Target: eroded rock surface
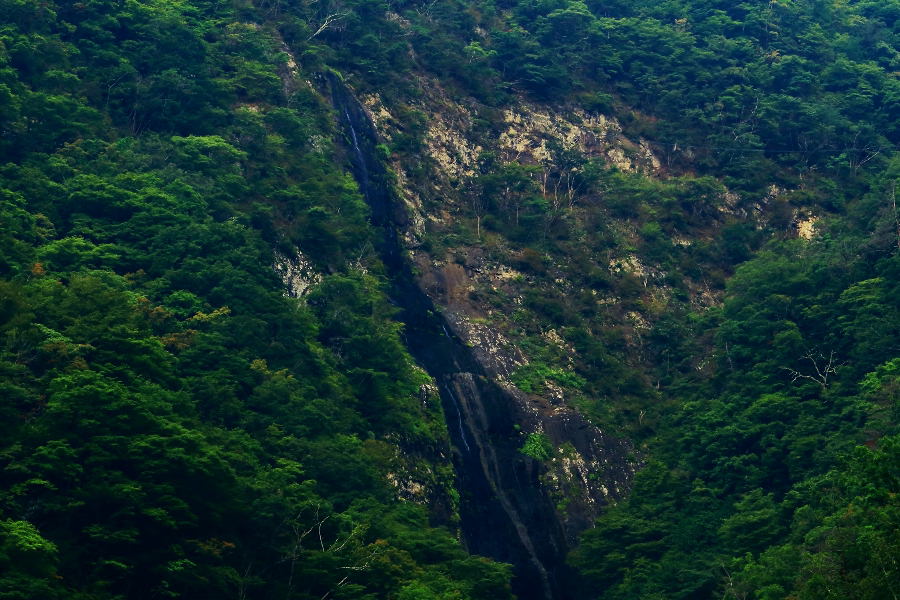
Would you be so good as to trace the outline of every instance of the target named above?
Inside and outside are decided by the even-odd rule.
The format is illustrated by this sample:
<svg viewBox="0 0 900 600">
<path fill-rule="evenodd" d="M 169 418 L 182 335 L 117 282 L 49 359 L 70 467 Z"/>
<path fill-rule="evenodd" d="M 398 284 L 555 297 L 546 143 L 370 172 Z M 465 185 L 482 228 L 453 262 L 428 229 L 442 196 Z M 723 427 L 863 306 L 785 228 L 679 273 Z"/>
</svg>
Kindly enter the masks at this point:
<svg viewBox="0 0 900 600">
<path fill-rule="evenodd" d="M 312 264 L 302 253 L 299 249 L 295 249 L 293 255 L 286 255 L 276 250 L 273 260 L 273 269 L 283 282 L 287 295 L 296 298 L 304 296 L 310 288 L 321 280 L 321 275 L 316 272 Z"/>
</svg>

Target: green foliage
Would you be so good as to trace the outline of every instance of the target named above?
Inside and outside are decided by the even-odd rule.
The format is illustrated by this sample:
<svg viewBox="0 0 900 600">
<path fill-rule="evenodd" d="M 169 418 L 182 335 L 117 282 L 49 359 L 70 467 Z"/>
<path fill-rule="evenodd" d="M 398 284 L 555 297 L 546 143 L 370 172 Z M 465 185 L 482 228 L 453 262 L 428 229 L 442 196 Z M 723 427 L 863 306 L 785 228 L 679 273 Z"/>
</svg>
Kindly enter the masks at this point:
<svg viewBox="0 0 900 600">
<path fill-rule="evenodd" d="M 846 260 L 848 245 L 860 249 L 876 242 L 878 226 L 850 218 L 834 226 L 834 237 L 775 243 L 739 268 L 729 283 L 723 312 L 708 324 L 714 327 L 718 365 L 705 385 L 700 375 L 689 375 L 672 387 L 679 404 L 658 426 L 657 458 L 662 460 L 638 474 L 631 497 L 605 513 L 570 560 L 584 575 L 588 590 L 603 590 L 602 598 L 654 598 L 743 597 L 754 598 L 877 597 L 896 583 L 898 569 L 886 557 L 896 554 L 896 536 L 881 533 L 896 530 L 895 478 L 882 468 L 896 458 L 896 298 L 887 298 L 884 275 L 895 271 L 897 263 L 896 249 Z"/>
<path fill-rule="evenodd" d="M 545 461 L 550 459 L 554 453 L 554 449 L 550 440 L 546 435 L 539 433 L 530 433 L 526 438 L 524 443 L 519 452 L 536 460 Z"/>
<path fill-rule="evenodd" d="M 578 390 L 586 386 L 586 380 L 571 371 L 560 368 L 554 368 L 544 364 L 530 363 L 517 368 L 511 377 L 512 381 L 523 391 L 530 393 L 536 393 L 542 390 L 549 381 L 558 385 Z"/>
<path fill-rule="evenodd" d="M 55 545 L 40 535 L 39 531 L 30 522 L 7 520 L 0 523 L 0 568 L 3 573 L 0 577 L 4 598 L 25 600 L 38 597 L 51 599 L 62 597 L 54 585 L 58 560 L 58 551 Z"/>
<path fill-rule="evenodd" d="M 386 475 L 399 473 L 421 483 L 429 497 L 448 496 L 453 477 L 438 457 L 448 439 L 438 403 L 420 401 L 428 377 L 412 364 L 384 290 L 383 267 L 371 251 L 374 236 L 363 197 L 331 148 L 332 120 L 322 99 L 302 82 L 313 75 L 292 71 L 278 26 L 289 31 L 287 7 L 180 2 L 56 4 L 4 1 L 0 11 L 0 306 L 0 596 L 13 599 L 278 597 L 282 598 L 441 597 L 465 600 L 509 597 L 509 567 L 467 555 L 449 530 L 429 526 L 431 516 L 418 503 L 400 502 Z M 304 301 L 287 298 L 271 267 L 274 250 L 292 254 L 298 247 L 324 278 Z M 406 53 L 394 48 L 370 65 L 382 72 Z M 289 41 L 301 51 L 316 52 L 307 32 Z M 307 5 L 288 9 L 308 20 Z"/>
<path fill-rule="evenodd" d="M 630 497 L 609 508 L 571 559 L 585 579 L 585 598 L 878 598 L 898 588 L 897 407 L 900 298 L 895 204 L 900 89 L 895 78 L 897 2 L 564 2 L 318 3 L 173 1 L 64 3 L 0 0 L 0 507 L 0 596 L 11 598 L 286 598 L 509 598 L 509 567 L 466 555 L 448 530 L 431 527 L 425 509 L 397 499 L 386 473 L 421 473 L 430 494 L 448 494 L 447 464 L 427 469 L 448 443 L 440 409 L 420 402 L 427 378 L 411 363 L 384 287 L 384 267 L 374 256 L 368 207 L 328 140 L 335 136 L 326 103 L 305 81 L 339 71 L 361 91 L 378 91 L 401 129 L 377 153 L 420 162 L 429 117 L 417 110 L 414 70 L 426 69 L 450 96 L 473 98 L 478 131 L 493 136 L 491 117 L 516 91 L 557 103 L 575 99 L 589 112 L 615 113 L 629 137 L 650 139 L 671 177 L 655 178 L 609 169 L 561 143 L 549 143 L 546 165 L 507 164 L 486 152 L 468 194 L 485 242 L 502 238 L 529 288 L 511 320 L 531 361 L 512 376 L 526 393 L 560 385 L 595 419 L 634 431 L 654 458 L 637 477 Z M 303 301 L 286 298 L 271 268 L 274 249 L 303 252 L 323 278 Z M 768 236 L 785 237 L 796 208 L 825 213 L 816 241 L 778 241 L 755 253 Z M 715 295 L 737 265 L 722 308 L 698 312 L 699 289 Z M 521 452 L 542 461 L 555 453 L 546 436 L 530 434 Z M 461 220 L 442 242 L 475 239 Z M 576 290 L 561 296 L 551 283 L 564 274 Z M 650 298 L 654 277 L 665 278 L 665 295 Z M 771 199 L 772 184 L 793 190 Z"/>
<path fill-rule="evenodd" d="M 898 438 L 893 436 L 884 438 L 875 450 L 859 448 L 848 458 L 845 465 L 810 483 L 801 491 L 800 506 L 795 513 L 789 543 L 773 546 L 756 557 L 749 555 L 734 562 L 738 570 L 737 584 L 741 590 L 754 591 L 757 598 L 781 597 L 790 589 L 798 599 L 853 597 L 872 599 L 883 597 L 885 590 L 897 589 L 900 574 L 893 560 L 900 548 L 896 533 L 900 517 L 894 497 L 899 487 L 896 473 Z"/>
</svg>

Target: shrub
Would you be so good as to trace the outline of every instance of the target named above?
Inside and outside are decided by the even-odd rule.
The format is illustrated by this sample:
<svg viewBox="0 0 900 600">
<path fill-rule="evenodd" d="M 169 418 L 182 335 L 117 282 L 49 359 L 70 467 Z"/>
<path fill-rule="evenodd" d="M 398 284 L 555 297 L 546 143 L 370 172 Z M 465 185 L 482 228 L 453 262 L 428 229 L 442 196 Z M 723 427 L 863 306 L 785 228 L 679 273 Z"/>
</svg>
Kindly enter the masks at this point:
<svg viewBox="0 0 900 600">
<path fill-rule="evenodd" d="M 554 449 L 549 439 L 546 435 L 538 433 L 530 433 L 527 437 L 519 452 L 536 460 L 547 460 L 551 458 Z"/>
</svg>

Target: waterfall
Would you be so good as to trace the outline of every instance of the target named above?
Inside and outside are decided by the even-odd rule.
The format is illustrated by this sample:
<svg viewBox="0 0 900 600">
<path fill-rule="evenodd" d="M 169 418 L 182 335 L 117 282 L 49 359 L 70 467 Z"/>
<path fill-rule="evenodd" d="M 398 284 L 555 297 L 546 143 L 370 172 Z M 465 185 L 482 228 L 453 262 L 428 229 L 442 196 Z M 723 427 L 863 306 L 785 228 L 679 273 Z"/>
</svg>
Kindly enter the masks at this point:
<svg viewBox="0 0 900 600">
<path fill-rule="evenodd" d="M 460 516 L 463 539 L 469 551 L 514 565 L 513 592 L 522 600 L 570 600 L 569 574 L 564 555 L 579 531 L 590 525 L 602 500 L 592 496 L 585 501 L 568 503 L 586 508 L 575 530 L 563 521 L 540 477 L 547 467 L 519 452 L 523 440 L 517 424 L 536 418 L 533 412 L 527 412 L 528 402 L 492 380 L 469 346 L 450 332 L 454 329 L 418 284 L 397 233 L 403 215 L 386 169 L 376 154 L 377 135 L 363 108 L 345 85 L 335 75 L 326 76 L 345 145 L 359 187 L 371 209 L 372 223 L 384 232 L 378 248 L 390 278 L 390 296 L 400 309 L 404 340 L 413 358 L 437 381 L 450 437 L 460 499 Z M 610 445 L 578 413 L 557 411 L 547 417 L 546 429 L 558 440 L 572 441 L 578 450 L 600 464 L 624 462 L 630 447 Z M 611 476 L 618 484 L 629 479 L 629 474 Z"/>
<path fill-rule="evenodd" d="M 484 399 L 471 373 L 457 373 L 453 378 L 466 393 L 462 396 L 468 399 L 465 403 L 466 413 L 476 420 L 476 426 L 471 428 L 478 441 L 477 446 L 482 470 L 486 477 L 494 496 L 513 525 L 515 534 L 526 554 L 528 562 L 534 570 L 533 574 L 537 575 L 544 598 L 548 600 L 558 597 L 554 591 L 549 572 L 539 556 L 530 532 L 517 508 L 516 495 L 522 494 L 523 490 L 518 480 L 510 481 L 504 475 L 502 467 L 505 463 L 499 459 L 496 449 L 484 433 L 490 430 L 491 418 L 485 405 Z M 446 391 L 456 400 L 448 386 Z"/>
<path fill-rule="evenodd" d="M 463 444 L 466 452 L 472 452 L 468 442 L 464 427 L 462 415 L 456 397 L 446 384 L 444 388 L 454 407 L 456 412 L 458 424 L 459 437 Z"/>
<path fill-rule="evenodd" d="M 369 179 L 368 170 L 366 164 L 365 158 L 360 148 L 357 134 L 349 113 L 349 109 L 345 107 L 344 114 L 347 126 L 351 135 L 352 145 L 356 159 L 356 169 L 358 169 L 359 174 L 356 178 L 361 191 L 367 204 L 369 203 L 369 191 L 368 193 Z"/>
</svg>

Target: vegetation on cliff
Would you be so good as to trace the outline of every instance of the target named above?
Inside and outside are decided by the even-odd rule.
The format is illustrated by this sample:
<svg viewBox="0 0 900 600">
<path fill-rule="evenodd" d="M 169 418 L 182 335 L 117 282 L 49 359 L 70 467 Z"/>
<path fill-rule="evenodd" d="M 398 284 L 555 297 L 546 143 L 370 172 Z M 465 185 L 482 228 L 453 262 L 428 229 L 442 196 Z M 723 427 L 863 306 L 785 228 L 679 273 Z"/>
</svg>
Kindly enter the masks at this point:
<svg viewBox="0 0 900 600">
<path fill-rule="evenodd" d="M 379 2 L 374 0 L 73 2 L 0 1 L 0 598 L 115 598 L 490 599 L 510 597 L 509 567 L 466 554 L 456 538 L 448 437 L 436 392 L 405 350 L 367 207 L 335 143 L 334 118 L 317 88 L 322 72 L 337 73 L 390 108 L 392 134 L 379 149 L 382 159 L 404 168 L 402 184 L 422 190 L 427 221 L 419 252 L 467 267 L 475 255 L 516 270 L 502 285 L 475 285 L 465 299 L 529 358 L 509 379 L 527 393 L 565 398 L 602 426 L 634 438 L 646 463 L 627 499 L 608 508 L 571 556 L 579 598 L 878 599 L 900 595 L 900 467 L 897 396 L 900 379 L 900 215 L 896 204 L 900 107 L 897 0 L 722 2 L 716 0 Z M 495 147 L 506 125 L 503 114 L 524 101 L 618 119 L 627 154 L 653 157 L 657 166 L 629 171 L 551 139 L 541 160 L 513 159 Z M 482 149 L 469 172 L 428 196 L 438 166 L 427 152 L 423 81 L 472 109 L 471 144 Z M 286 297 L 272 262 L 299 252 L 320 276 L 303 300 Z M 556 454 L 545 436 L 523 432 L 523 453 L 541 461 Z M 798 239 L 800 222 L 815 228 Z"/>
</svg>

